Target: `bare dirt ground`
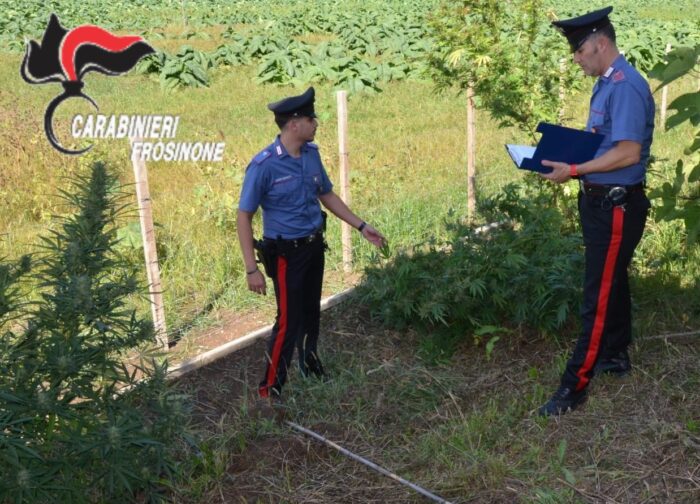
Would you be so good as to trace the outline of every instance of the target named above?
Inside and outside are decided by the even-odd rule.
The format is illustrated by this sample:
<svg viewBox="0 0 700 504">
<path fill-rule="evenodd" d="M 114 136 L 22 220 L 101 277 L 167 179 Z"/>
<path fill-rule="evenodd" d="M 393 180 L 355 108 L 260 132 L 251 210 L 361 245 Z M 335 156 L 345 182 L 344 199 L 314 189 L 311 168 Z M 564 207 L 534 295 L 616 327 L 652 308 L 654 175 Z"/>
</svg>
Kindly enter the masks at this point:
<svg viewBox="0 0 700 504">
<path fill-rule="evenodd" d="M 171 341 L 170 358 L 172 365 L 202 353 L 239 338 L 249 333 L 273 323 L 275 311 L 275 301 L 271 283 L 268 279 L 268 292 L 265 305 L 261 309 L 238 312 L 228 309 L 220 309 L 208 314 L 208 326 L 203 328 L 189 330 L 185 335 L 175 334 Z M 360 275 L 356 273 L 344 273 L 332 270 L 326 273 L 322 295 L 325 298 L 355 285 L 359 282 Z"/>
<path fill-rule="evenodd" d="M 417 356 L 419 341 L 415 334 L 388 331 L 371 322 L 363 308 L 344 304 L 322 314 L 322 355 L 332 377 L 328 383 L 302 379 L 293 371 L 284 392 L 287 418 L 308 428 L 455 503 L 528 502 L 551 503 L 700 503 L 700 338 L 640 339 L 633 346 L 634 373 L 623 379 L 604 377 L 594 379 L 589 400 L 583 408 L 559 419 L 544 421 L 533 413 L 556 387 L 558 375 L 573 336 L 562 342 L 524 336 L 500 343 L 489 360 L 482 349 L 467 341 L 449 362 L 430 366 Z M 275 421 L 255 415 L 255 389 L 262 370 L 264 340 L 179 379 L 176 386 L 192 396 L 194 430 L 199 441 L 203 464 L 173 500 L 177 502 L 372 503 L 430 502 L 420 495 Z"/>
</svg>

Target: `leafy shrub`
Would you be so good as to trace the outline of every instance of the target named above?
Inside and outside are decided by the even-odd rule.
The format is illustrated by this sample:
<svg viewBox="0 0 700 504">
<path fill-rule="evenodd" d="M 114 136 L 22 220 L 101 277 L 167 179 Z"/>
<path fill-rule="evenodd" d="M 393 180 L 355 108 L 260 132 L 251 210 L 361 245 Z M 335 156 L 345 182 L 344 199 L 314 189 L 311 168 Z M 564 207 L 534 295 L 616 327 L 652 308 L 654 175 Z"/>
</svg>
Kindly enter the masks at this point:
<svg viewBox="0 0 700 504">
<path fill-rule="evenodd" d="M 672 179 L 666 182 L 659 188 L 651 191 L 650 198 L 660 201 L 660 205 L 656 206 L 654 215 L 657 220 L 680 220 L 684 223 L 687 244 L 691 245 L 700 242 L 700 180 L 700 129 L 696 129 L 693 142 L 684 152 L 685 157 L 677 161 L 673 171 Z M 656 91 L 666 85 L 686 75 L 698 76 L 697 68 L 700 61 L 700 44 L 693 47 L 680 47 L 673 50 L 668 56 L 668 61 L 656 65 L 650 75 L 661 81 Z M 695 127 L 700 126 L 700 90 L 679 95 L 668 107 L 677 112 L 666 121 L 667 131 L 688 121 Z"/>
<path fill-rule="evenodd" d="M 197 50 L 190 46 L 182 46 L 178 53 L 173 56 L 163 52 L 156 52 L 142 59 L 136 66 L 136 72 L 143 74 L 158 74 L 161 86 L 165 90 L 171 91 L 179 87 L 207 87 L 210 83 L 210 78 L 208 70 L 214 66 L 216 53 L 213 56 Z"/>
<path fill-rule="evenodd" d="M 140 319 L 125 305 L 129 297 L 137 295 L 141 288 L 124 260 L 114 252 L 117 236 L 115 222 L 124 207 L 114 179 L 102 164 L 93 164 L 91 176 L 76 180 L 74 193 L 63 193 L 64 198 L 78 210 L 75 215 L 63 218 L 49 236 L 42 237 L 42 246 L 31 264 L 27 257 L 17 264 L 0 264 L 0 465 L 0 502 L 124 502 L 156 499 L 174 470 L 171 444 L 178 436 L 183 423 L 181 401 L 165 387 L 166 366 L 157 364 L 152 353 L 142 348 L 155 342 L 152 322 Z M 31 274 L 38 302 L 20 303 L 18 283 Z"/>
<path fill-rule="evenodd" d="M 484 234 L 460 225 L 452 225 L 453 238 L 445 242 L 433 241 L 396 256 L 390 264 L 382 268 L 370 268 L 360 289 L 360 300 L 388 327 L 399 329 L 414 328 L 424 335 L 423 348 L 432 357 L 451 353 L 456 343 L 470 335 L 478 341 L 483 335 L 506 332 L 514 326 L 539 331 L 554 331 L 568 321 L 578 305 L 583 263 L 580 236 L 575 227 L 552 202 L 552 193 L 534 186 L 524 187 L 509 184 L 500 195 L 484 203 L 484 212 L 503 224 Z"/>
</svg>

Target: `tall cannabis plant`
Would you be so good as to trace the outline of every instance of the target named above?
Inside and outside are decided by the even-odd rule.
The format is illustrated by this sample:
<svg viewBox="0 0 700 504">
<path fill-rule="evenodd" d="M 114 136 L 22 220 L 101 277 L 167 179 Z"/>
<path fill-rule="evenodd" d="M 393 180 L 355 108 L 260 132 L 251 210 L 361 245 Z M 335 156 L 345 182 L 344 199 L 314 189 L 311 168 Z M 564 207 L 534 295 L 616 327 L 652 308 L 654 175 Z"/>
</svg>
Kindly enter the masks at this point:
<svg viewBox="0 0 700 504">
<path fill-rule="evenodd" d="M 170 447 L 181 423 L 179 404 L 164 383 L 165 370 L 144 348 L 155 342 L 152 322 L 139 318 L 126 302 L 142 290 L 131 267 L 114 251 L 117 240 L 115 221 L 124 209 L 124 194 L 119 192 L 117 182 L 102 163 L 95 163 L 89 176 L 76 179 L 71 190 L 61 194 L 76 212 L 59 220 L 58 225 L 42 240 L 29 274 L 34 302 L 26 304 L 19 302 L 18 279 L 29 270 L 28 260 L 0 267 L 0 324 L 4 324 L 0 351 L 0 502 L 123 502 L 157 499 L 173 469 Z"/>
</svg>

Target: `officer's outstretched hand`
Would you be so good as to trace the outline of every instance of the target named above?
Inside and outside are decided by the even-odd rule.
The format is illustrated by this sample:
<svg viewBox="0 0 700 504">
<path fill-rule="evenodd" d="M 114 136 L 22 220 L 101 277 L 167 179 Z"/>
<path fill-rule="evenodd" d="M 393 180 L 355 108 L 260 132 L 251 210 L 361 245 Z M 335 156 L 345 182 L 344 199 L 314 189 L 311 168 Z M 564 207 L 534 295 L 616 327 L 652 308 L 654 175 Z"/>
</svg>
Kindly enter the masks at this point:
<svg viewBox="0 0 700 504">
<path fill-rule="evenodd" d="M 263 273 L 259 270 L 255 271 L 257 272 L 247 275 L 247 281 L 249 290 L 266 296 L 266 282 Z"/>
<path fill-rule="evenodd" d="M 362 231 L 362 236 L 371 243 L 377 247 L 380 248 L 386 245 L 387 241 L 385 237 L 371 225 L 366 224 Z"/>
</svg>

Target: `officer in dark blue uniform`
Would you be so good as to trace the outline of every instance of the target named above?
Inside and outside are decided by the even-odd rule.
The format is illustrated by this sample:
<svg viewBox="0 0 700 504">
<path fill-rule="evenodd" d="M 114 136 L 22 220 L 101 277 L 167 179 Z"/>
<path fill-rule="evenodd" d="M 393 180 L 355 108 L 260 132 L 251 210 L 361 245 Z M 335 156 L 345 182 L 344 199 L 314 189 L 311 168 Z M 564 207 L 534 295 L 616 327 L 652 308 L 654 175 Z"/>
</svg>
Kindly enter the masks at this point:
<svg viewBox="0 0 700 504">
<path fill-rule="evenodd" d="M 644 192 L 645 173 L 653 136 L 655 107 L 648 84 L 617 50 L 614 29 L 608 17 L 613 7 L 608 7 L 576 18 L 552 22 L 569 41 L 575 62 L 580 65 L 586 75 L 598 77 L 593 89 L 586 130 L 604 134 L 604 139 L 594 159 L 577 166 L 551 160 L 542 163 L 553 168 L 552 173 L 543 176 L 556 183 L 562 183 L 574 178 L 580 181 L 579 208 L 585 248 L 585 273 L 582 318 L 583 329 L 562 377 L 560 387 L 538 413 L 545 416 L 561 414 L 574 409 L 585 400 L 589 382 L 595 373 L 608 373 L 620 376 L 630 372 L 631 365 L 627 349 L 631 340 L 631 305 L 627 270 L 636 247 L 642 236 L 650 204 Z"/>
<path fill-rule="evenodd" d="M 309 88 L 306 92 L 268 105 L 281 131 L 274 142 L 256 155 L 247 168 L 241 192 L 237 222 L 239 239 L 245 264 L 249 290 L 266 294 L 266 281 L 256 262 L 254 247 L 259 249 L 266 272 L 273 280 L 277 306 L 277 315 L 268 346 L 265 374 L 259 386 L 259 395 L 264 398 L 279 398 L 295 348 L 297 347 L 301 374 L 322 377 L 324 372 L 317 350 L 325 244 L 324 240 L 325 214 L 321 210 L 319 201 L 335 215 L 357 229 L 366 239 L 380 248 L 385 242 L 384 237 L 374 228 L 355 215 L 334 192 L 320 157 L 317 144 L 312 143 L 318 124 L 314 110 L 315 89 Z M 263 209 L 263 240 L 256 242 L 253 237 L 252 219 L 259 206 Z"/>
</svg>

